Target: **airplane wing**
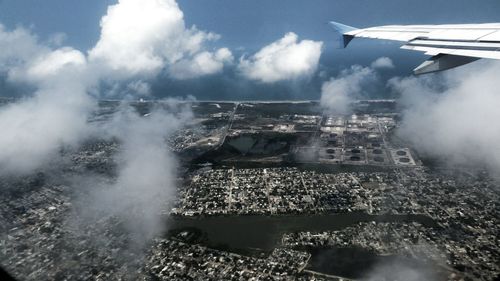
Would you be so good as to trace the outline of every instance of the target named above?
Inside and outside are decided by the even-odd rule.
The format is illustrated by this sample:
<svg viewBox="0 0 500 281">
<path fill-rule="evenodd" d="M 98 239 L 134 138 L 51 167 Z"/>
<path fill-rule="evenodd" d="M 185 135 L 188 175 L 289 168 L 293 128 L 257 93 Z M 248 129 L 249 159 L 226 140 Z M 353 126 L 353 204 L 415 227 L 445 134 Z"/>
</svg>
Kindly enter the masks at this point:
<svg viewBox="0 0 500 281">
<path fill-rule="evenodd" d="M 359 29 L 335 22 L 329 22 L 341 36 L 341 42 L 345 48 L 353 38 L 365 38 L 400 41 L 406 43 L 400 48 L 424 52 L 432 57 L 414 70 L 414 74 L 421 74 L 445 70 L 466 64 L 482 58 L 493 59 L 500 59 L 500 23 L 472 24 L 444 25 L 393 25 L 374 27 Z"/>
</svg>

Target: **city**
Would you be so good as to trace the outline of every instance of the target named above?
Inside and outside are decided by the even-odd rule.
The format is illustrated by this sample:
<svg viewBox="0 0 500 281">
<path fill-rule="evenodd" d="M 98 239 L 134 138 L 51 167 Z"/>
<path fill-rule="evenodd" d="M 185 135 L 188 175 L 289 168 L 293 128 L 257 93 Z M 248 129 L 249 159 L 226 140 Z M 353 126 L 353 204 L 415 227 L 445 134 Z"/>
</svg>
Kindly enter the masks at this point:
<svg viewBox="0 0 500 281">
<path fill-rule="evenodd" d="M 113 216 L 101 217 L 96 224 L 81 228 L 77 222 L 67 223 L 68 218 L 80 208 L 72 201 L 79 194 L 71 190 L 63 179 L 89 171 L 114 178 L 116 166 L 112 158 L 120 144 L 112 140 L 92 140 L 80 150 L 66 152 L 68 160 L 58 178 L 42 173 L 26 178 L 2 178 L 2 186 L 17 186 L 4 196 L 1 206 L 2 224 L 2 254 L 6 269 L 23 278 L 37 279 L 46 276 L 57 279 L 63 276 L 78 279 L 104 279 L 131 276 L 164 280 L 346 280 L 361 280 L 376 265 L 392 257 L 404 260 L 413 267 L 429 270 L 444 280 L 494 280 L 499 274 L 499 196 L 498 181 L 483 170 L 426 166 L 414 151 L 391 134 L 398 125 L 389 100 L 379 109 L 382 113 L 364 113 L 381 103 L 365 101 L 355 116 L 332 116 L 322 114 L 314 102 L 293 103 L 290 110 L 301 111 L 299 116 L 268 109 L 269 103 L 224 104 L 199 102 L 191 104 L 196 120 L 166 141 L 182 162 L 183 171 L 179 178 L 176 200 L 171 207 L 165 206 L 163 214 L 167 232 L 148 243 L 148 253 L 143 260 L 134 259 L 134 253 L 126 250 L 129 240 L 119 219 Z M 338 265 L 320 262 L 325 255 L 332 261 L 342 259 Z M 139 112 L 148 111 L 148 104 L 134 104 Z M 116 249 L 110 252 L 102 250 L 100 243 Z M 107 110 L 102 110 L 95 122 L 105 118 Z M 38 245 L 35 252 L 27 244 Z"/>
</svg>

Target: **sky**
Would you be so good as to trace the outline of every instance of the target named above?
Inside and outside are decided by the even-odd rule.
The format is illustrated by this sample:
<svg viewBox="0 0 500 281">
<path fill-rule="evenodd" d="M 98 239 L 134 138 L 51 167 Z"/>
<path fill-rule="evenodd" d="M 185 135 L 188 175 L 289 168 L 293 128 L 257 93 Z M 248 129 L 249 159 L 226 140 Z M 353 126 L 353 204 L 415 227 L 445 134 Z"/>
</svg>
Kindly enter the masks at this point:
<svg viewBox="0 0 500 281">
<path fill-rule="evenodd" d="M 242 47 L 248 49 L 257 49 L 287 32 L 291 31 L 310 39 L 327 41 L 331 35 L 330 28 L 324 23 L 333 20 L 358 27 L 391 24 L 422 24 L 500 22 L 500 2 L 495 0 L 481 0 L 477 1 L 463 0 L 382 0 L 378 1 L 364 0 L 317 0 L 313 1 L 297 0 L 205 0 L 201 1 L 189 0 L 180 0 L 178 2 L 185 15 L 187 25 L 197 25 L 200 29 L 214 31 L 222 36 L 220 43 L 232 48 Z M 45 36 L 58 32 L 67 33 L 67 44 L 81 49 L 89 49 L 99 37 L 99 20 L 105 14 L 107 6 L 117 2 L 112 0 L 44 0 L 0 0 L 0 21 L 9 28 L 17 25 L 30 26 L 38 35 Z"/>
<path fill-rule="evenodd" d="M 226 47 L 231 51 L 236 61 L 243 55 L 249 57 L 265 46 L 280 39 L 288 32 L 294 32 L 300 40 L 311 40 L 323 43 L 322 50 L 317 71 L 305 81 L 290 83 L 290 81 L 263 84 L 258 81 L 242 78 L 236 70 L 225 67 L 221 73 L 188 80 L 171 79 L 166 75 L 160 75 L 156 79 L 149 81 L 154 97 L 193 95 L 199 99 L 249 99 L 253 100 L 268 99 L 319 99 L 321 84 L 326 80 L 318 76 L 323 70 L 323 75 L 332 76 L 353 65 L 367 66 L 379 57 L 390 57 L 394 62 L 394 69 L 382 73 L 388 78 L 397 75 L 409 75 L 412 69 L 426 59 L 425 55 L 419 53 L 399 50 L 399 43 L 368 40 L 353 40 L 348 49 L 340 50 L 336 48 L 333 31 L 326 23 L 333 20 L 357 27 L 364 27 L 391 24 L 424 24 L 500 22 L 500 1 L 494 0 L 471 1 L 465 0 L 425 0 L 419 1 L 385 0 L 376 1 L 364 0 L 317 0 L 313 1 L 297 0 L 205 0 L 201 1 L 187 0 L 176 1 L 184 15 L 184 20 L 187 27 L 195 26 L 200 30 L 218 34 L 220 38 L 207 44 L 214 48 Z M 116 4 L 117 0 L 89 0 L 85 1 L 73 0 L 0 0 L 0 21 L 8 30 L 21 26 L 30 30 L 42 41 L 47 42 L 62 37 L 64 44 L 84 52 L 92 48 L 99 39 L 101 29 L 99 24 L 109 5 Z M 3 81 L 0 83 L 1 95 L 6 96 L 12 95 L 15 90 Z M 373 95 L 386 96 L 378 88 Z"/>
</svg>

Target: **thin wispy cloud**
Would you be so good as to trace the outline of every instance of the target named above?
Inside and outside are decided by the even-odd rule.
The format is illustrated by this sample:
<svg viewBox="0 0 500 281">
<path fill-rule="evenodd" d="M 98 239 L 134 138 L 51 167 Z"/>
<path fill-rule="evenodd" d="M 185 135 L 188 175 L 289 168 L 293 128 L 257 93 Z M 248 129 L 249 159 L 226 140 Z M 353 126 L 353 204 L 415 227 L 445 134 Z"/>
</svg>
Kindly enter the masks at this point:
<svg viewBox="0 0 500 281">
<path fill-rule="evenodd" d="M 386 57 L 381 57 L 373 62 L 370 67 L 365 67 L 358 65 L 354 65 L 340 72 L 338 76 L 330 78 L 330 80 L 323 83 L 321 90 L 321 95 L 320 104 L 328 112 L 336 114 L 347 114 L 351 112 L 351 104 L 356 100 L 364 97 L 364 92 L 369 92 L 369 89 L 379 78 L 376 72 L 382 69 L 393 68 L 394 66 L 392 60 Z"/>
</svg>

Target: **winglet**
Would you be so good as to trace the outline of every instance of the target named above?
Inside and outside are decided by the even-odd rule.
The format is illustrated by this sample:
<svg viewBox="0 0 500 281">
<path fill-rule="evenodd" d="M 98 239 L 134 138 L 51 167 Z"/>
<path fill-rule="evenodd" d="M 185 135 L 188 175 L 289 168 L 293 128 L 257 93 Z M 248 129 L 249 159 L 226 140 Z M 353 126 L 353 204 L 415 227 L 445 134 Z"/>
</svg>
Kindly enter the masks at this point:
<svg viewBox="0 0 500 281">
<path fill-rule="evenodd" d="M 350 32 L 358 29 L 356 28 L 333 21 L 328 22 L 339 34 L 340 47 L 343 48 L 347 47 L 347 46 L 354 37 L 354 36 L 346 34 Z"/>
</svg>

